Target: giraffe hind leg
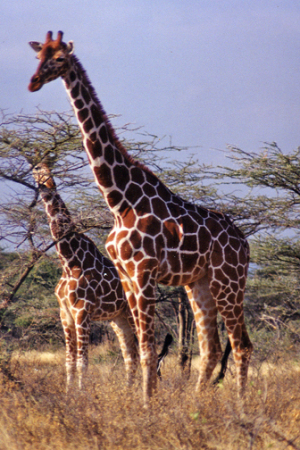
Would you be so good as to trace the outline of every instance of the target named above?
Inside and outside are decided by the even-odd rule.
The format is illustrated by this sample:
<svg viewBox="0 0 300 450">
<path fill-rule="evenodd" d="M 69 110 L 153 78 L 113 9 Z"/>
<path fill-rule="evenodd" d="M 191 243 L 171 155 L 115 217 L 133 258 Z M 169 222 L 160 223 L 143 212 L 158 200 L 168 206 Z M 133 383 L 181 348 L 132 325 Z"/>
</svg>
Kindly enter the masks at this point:
<svg viewBox="0 0 300 450">
<path fill-rule="evenodd" d="M 218 309 L 226 328 L 230 342 L 236 367 L 238 392 L 241 396 L 245 389 L 249 364 L 252 351 L 253 351 L 253 347 L 248 335 L 244 321 L 243 306 L 243 301 L 244 293 L 242 289 L 237 290 L 237 292 L 232 291 L 230 295 L 230 301 L 228 301 L 228 297 L 225 293 L 226 290 L 223 285 L 223 289 L 218 288 L 218 291 L 212 287 L 212 291 L 215 295 Z"/>
<path fill-rule="evenodd" d="M 237 366 L 237 382 L 239 394 L 242 396 L 245 390 L 247 381 L 248 371 L 250 360 L 253 349 L 253 347 L 246 329 L 244 321 L 241 327 L 241 336 L 240 343 L 234 347 L 235 343 L 231 344 L 233 348 L 233 354 L 236 366 Z"/>
</svg>

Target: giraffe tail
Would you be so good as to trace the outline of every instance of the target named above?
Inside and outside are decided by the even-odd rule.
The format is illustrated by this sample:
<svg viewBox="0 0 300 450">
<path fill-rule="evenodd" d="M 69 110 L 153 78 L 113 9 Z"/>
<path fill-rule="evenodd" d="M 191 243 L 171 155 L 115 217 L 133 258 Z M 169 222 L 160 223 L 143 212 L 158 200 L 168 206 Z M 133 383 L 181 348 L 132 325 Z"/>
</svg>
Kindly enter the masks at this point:
<svg viewBox="0 0 300 450">
<path fill-rule="evenodd" d="M 225 350 L 223 356 L 221 360 L 221 367 L 220 371 L 218 375 L 215 379 L 213 383 L 215 385 L 217 385 L 220 381 L 224 379 L 227 368 L 227 365 L 228 359 L 232 349 L 231 346 L 230 341 L 228 338 Z"/>
<path fill-rule="evenodd" d="M 161 367 L 164 360 L 168 353 L 169 347 L 172 343 L 173 342 L 173 338 L 171 334 L 168 333 L 165 338 L 165 339 L 162 350 L 158 356 L 157 369 L 157 374 L 161 379 Z"/>
</svg>

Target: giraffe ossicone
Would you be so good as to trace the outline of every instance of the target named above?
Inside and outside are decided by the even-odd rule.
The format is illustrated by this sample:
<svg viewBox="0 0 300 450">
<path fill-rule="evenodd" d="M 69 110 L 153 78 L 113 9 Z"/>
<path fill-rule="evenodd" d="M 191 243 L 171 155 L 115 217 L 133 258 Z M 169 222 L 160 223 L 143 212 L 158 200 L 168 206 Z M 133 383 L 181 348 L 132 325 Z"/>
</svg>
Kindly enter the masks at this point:
<svg viewBox="0 0 300 450">
<path fill-rule="evenodd" d="M 118 271 L 132 312 L 138 335 L 143 376 L 144 401 L 147 406 L 156 382 L 156 366 L 157 358 L 154 335 L 154 314 L 157 283 L 172 286 L 184 285 L 195 316 L 200 352 L 200 370 L 197 388 L 205 384 L 210 377 L 221 355 L 221 349 L 217 326 L 217 313 L 219 312 L 225 324 L 232 348 L 237 371 L 237 383 L 240 393 L 245 388 L 252 347 L 244 322 L 243 303 L 249 259 L 249 246 L 243 234 L 226 215 L 190 203 L 170 191 L 148 168 L 133 160 L 117 137 L 108 119 L 85 71 L 74 53 L 73 42 L 63 43 L 61 31 L 56 40 L 52 40 L 52 33 L 48 32 L 45 43 L 30 42 L 31 47 L 38 52 L 39 65 L 29 84 L 29 91 L 35 91 L 51 80 L 62 77 L 80 126 L 84 145 L 95 180 L 114 217 L 114 226 L 107 239 L 106 248 Z"/>
</svg>

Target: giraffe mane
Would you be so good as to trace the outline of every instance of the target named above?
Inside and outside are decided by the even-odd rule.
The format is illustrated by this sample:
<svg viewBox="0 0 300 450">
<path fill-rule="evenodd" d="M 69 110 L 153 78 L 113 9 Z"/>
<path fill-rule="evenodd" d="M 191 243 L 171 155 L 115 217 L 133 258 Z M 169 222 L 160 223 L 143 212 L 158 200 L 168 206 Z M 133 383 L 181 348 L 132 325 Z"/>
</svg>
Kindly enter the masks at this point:
<svg viewBox="0 0 300 450">
<path fill-rule="evenodd" d="M 89 86 L 90 92 L 92 96 L 95 103 L 99 109 L 106 125 L 108 133 L 115 146 L 130 163 L 149 173 L 153 176 L 158 179 L 156 175 L 144 164 L 134 159 L 128 152 L 124 146 L 119 139 L 101 103 L 85 69 L 83 67 L 78 57 L 72 54 L 72 57 L 80 71 L 84 79 L 85 83 Z"/>
</svg>

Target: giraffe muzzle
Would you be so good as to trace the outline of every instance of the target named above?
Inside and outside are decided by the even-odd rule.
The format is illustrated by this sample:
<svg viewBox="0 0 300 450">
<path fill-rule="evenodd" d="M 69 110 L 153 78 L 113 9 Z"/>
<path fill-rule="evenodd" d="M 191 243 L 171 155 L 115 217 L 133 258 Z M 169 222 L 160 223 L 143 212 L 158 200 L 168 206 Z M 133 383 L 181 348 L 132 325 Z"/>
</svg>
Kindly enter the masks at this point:
<svg viewBox="0 0 300 450">
<path fill-rule="evenodd" d="M 35 92 L 41 89 L 43 83 L 40 77 L 36 75 L 35 75 L 31 78 L 28 88 L 30 92 Z"/>
</svg>

